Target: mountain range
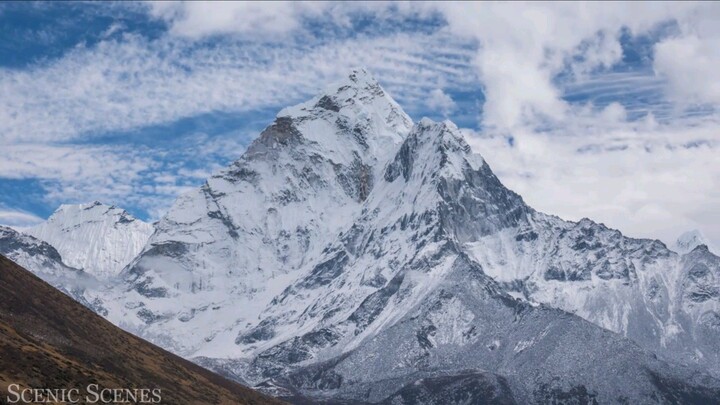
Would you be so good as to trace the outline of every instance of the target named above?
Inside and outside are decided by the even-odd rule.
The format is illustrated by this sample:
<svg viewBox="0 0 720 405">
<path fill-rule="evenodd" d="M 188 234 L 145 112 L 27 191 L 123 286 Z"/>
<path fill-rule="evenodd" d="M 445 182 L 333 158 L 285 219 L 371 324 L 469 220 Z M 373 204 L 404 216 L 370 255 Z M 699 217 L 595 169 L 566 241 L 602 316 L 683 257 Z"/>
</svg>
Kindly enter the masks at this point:
<svg viewBox="0 0 720 405">
<path fill-rule="evenodd" d="M 238 160 L 209 178 L 202 186 L 181 196 L 159 222 L 147 225 L 118 208 L 97 204 L 61 207 L 48 221 L 23 233 L 0 227 L 0 251 L 119 327 L 230 378 L 291 401 L 412 404 L 454 403 L 714 403 L 720 396 L 720 260 L 696 234 L 685 235 L 673 251 L 658 240 L 633 239 L 586 218 L 576 223 L 536 211 L 499 181 L 484 158 L 471 150 L 460 130 L 452 122 L 413 121 L 366 70 L 358 69 L 308 102 L 282 110 Z"/>
</svg>

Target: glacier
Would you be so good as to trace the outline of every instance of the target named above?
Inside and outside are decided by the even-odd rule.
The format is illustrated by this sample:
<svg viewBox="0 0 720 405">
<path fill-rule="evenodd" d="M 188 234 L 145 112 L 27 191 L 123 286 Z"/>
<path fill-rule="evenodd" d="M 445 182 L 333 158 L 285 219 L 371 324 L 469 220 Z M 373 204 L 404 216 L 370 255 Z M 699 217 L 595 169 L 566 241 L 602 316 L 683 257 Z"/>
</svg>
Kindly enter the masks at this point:
<svg viewBox="0 0 720 405">
<path fill-rule="evenodd" d="M 115 276 L 141 251 L 154 230 L 153 225 L 138 220 L 122 209 L 95 201 L 89 204 L 61 205 L 45 222 L 25 230 L 26 233 L 53 246 L 62 256 L 64 263 L 76 268 L 81 269 L 103 279 Z"/>
</svg>

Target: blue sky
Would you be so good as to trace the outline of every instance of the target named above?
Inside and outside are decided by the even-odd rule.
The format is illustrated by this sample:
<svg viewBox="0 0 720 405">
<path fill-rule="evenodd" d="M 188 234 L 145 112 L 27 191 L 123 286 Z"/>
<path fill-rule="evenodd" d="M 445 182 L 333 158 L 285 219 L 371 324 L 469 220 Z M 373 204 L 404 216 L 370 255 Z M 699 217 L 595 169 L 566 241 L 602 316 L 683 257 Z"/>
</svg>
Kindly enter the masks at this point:
<svg viewBox="0 0 720 405">
<path fill-rule="evenodd" d="M 163 215 L 178 194 L 203 182 L 206 177 L 235 159 L 281 108 L 307 99 L 357 66 L 366 66 L 413 118 L 451 119 L 463 129 L 474 148 L 485 156 L 502 180 L 539 209 L 573 220 L 588 216 L 636 236 L 670 239 L 680 231 L 696 228 L 720 243 L 719 180 L 717 106 L 720 100 L 720 29 L 715 27 L 720 12 L 715 4 L 604 4 L 336 3 L 16 3 L 0 4 L 0 223 L 22 226 L 44 219 L 60 204 L 98 200 L 123 207 L 140 218 L 153 221 Z"/>
</svg>

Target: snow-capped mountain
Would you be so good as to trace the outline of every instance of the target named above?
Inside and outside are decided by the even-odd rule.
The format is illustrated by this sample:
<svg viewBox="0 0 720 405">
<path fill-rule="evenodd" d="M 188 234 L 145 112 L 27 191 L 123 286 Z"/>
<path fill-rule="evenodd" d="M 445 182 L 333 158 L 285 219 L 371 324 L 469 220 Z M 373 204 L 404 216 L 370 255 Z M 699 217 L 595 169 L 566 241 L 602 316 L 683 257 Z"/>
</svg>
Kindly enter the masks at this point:
<svg viewBox="0 0 720 405">
<path fill-rule="evenodd" d="M 657 240 L 641 240 L 624 237 L 621 233 L 586 219 L 574 223 L 533 211 L 527 218 L 516 226 L 482 237 L 465 245 L 468 253 L 492 277 L 514 296 L 530 302 L 541 303 L 573 313 L 605 328 L 631 338 L 637 343 L 668 359 L 689 364 L 697 364 L 720 376 L 720 329 L 717 320 L 720 313 L 720 286 L 713 280 L 720 280 L 720 270 L 711 263 L 719 259 L 706 250 L 705 256 L 692 252 L 682 256 L 668 250 L 666 246 Z M 697 265 L 703 266 L 709 294 L 696 297 L 689 295 L 686 280 L 689 270 Z"/>
<path fill-rule="evenodd" d="M 710 244 L 703 234 L 698 230 L 693 230 L 684 233 L 678 237 L 673 247 L 675 251 L 682 254 L 689 253 L 697 247 L 701 245 L 709 246 Z"/>
<path fill-rule="evenodd" d="M 105 307 L 107 298 L 115 288 L 123 289 L 123 285 L 118 285 L 116 276 L 141 250 L 154 230 L 153 226 L 136 219 L 122 209 L 95 202 L 90 204 L 70 205 L 61 205 L 48 220 L 34 227 L 19 232 L 7 227 L 0 227 L 0 253 L 32 272 L 47 282 L 103 316 L 108 315 Z"/>
<path fill-rule="evenodd" d="M 8 227 L 0 226 L 0 254 L 8 258 L 23 267 L 29 269 L 41 279 L 98 313 L 106 314 L 102 300 L 95 295 L 95 299 L 90 297 L 89 291 L 95 292 L 103 289 L 102 284 L 92 276 L 80 270 L 66 265 L 63 261 L 61 256 L 56 249 L 47 243 Z"/>
<path fill-rule="evenodd" d="M 80 269 L 101 279 L 107 279 L 117 275 L 143 248 L 154 229 L 152 225 L 136 219 L 121 208 L 105 205 L 97 201 L 89 204 L 62 205 L 44 222 L 25 231 L 27 233 L 52 245 L 61 255 L 67 265 Z"/>
<path fill-rule="evenodd" d="M 32 268 L 34 273 L 44 279 L 49 278 L 61 277 L 66 274 L 77 274 L 78 270 L 67 266 L 63 262 L 61 257 L 57 250 L 49 244 L 33 237 L 19 232 L 9 227 L 0 226 L 0 253 L 26 268 Z"/>
<path fill-rule="evenodd" d="M 362 207 L 375 183 L 379 181 L 383 163 L 398 146 L 411 127 L 411 120 L 366 72 L 356 72 L 344 82 L 306 103 L 281 111 L 276 119 L 248 149 L 244 156 L 198 189 L 182 196 L 158 224 L 156 232 L 143 252 L 123 275 L 135 288 L 124 300 L 135 304 L 118 308 L 117 321 L 134 320 L 144 333 L 187 355 L 205 347 L 241 352 L 234 342 L 238 333 L 256 322 L 262 310 L 295 279 L 310 262 L 321 254 L 326 245 Z"/>
<path fill-rule="evenodd" d="M 720 331 L 718 258 L 700 247 L 681 257 L 658 241 L 630 239 L 589 219 L 574 223 L 537 212 L 500 183 L 482 157 L 473 153 L 453 123 L 423 120 L 415 124 L 365 70 L 356 70 L 344 81 L 306 103 L 283 110 L 240 159 L 199 188 L 178 198 L 140 254 L 119 274 L 125 286 L 107 291 L 108 319 L 171 350 L 268 391 L 320 399 L 404 403 L 430 402 L 441 392 L 459 392 L 476 399 L 497 396 L 498 402 L 541 403 L 556 401 L 638 402 L 711 399 L 720 394 L 720 382 L 694 371 L 695 367 L 718 374 Z M 685 363 L 690 366 L 669 365 L 666 361 Z"/>
</svg>

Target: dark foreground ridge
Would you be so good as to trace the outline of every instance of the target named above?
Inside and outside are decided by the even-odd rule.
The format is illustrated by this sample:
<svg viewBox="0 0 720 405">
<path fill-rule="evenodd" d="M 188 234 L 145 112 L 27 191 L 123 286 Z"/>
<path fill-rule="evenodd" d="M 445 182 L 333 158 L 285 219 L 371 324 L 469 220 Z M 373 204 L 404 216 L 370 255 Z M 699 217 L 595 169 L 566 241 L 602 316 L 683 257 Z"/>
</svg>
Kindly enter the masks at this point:
<svg viewBox="0 0 720 405">
<path fill-rule="evenodd" d="M 107 388 L 136 389 L 160 389 L 161 404 L 277 404 L 281 402 L 230 381 L 130 334 L 120 329 L 41 280 L 0 254 L 0 404 L 7 403 L 10 386 L 17 383 L 20 388 L 65 389 L 79 388 L 81 403 L 85 403 L 88 385 L 97 384 L 98 389 L 91 388 L 91 393 Z"/>
</svg>

